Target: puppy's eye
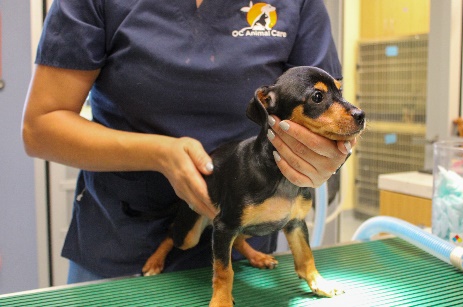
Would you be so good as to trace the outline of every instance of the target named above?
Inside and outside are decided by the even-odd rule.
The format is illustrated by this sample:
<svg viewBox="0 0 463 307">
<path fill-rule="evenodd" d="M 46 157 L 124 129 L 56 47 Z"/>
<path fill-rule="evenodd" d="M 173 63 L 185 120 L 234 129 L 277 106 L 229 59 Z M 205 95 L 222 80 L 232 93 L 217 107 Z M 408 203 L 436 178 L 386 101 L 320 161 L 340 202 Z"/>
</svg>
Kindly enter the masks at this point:
<svg viewBox="0 0 463 307">
<path fill-rule="evenodd" d="M 322 102 L 323 100 L 323 94 L 319 91 L 318 91 L 314 93 L 311 98 L 313 102 L 318 103 Z"/>
</svg>

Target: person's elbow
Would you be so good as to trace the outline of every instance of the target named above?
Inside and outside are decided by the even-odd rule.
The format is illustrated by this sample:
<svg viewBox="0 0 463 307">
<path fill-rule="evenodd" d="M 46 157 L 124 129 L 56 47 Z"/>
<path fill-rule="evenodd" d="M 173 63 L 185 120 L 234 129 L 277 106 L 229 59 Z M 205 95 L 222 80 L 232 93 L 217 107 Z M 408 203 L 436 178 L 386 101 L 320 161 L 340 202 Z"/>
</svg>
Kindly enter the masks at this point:
<svg viewBox="0 0 463 307">
<path fill-rule="evenodd" d="M 23 145 L 25 151 L 28 156 L 33 157 L 40 157 L 40 140 L 41 138 L 38 132 L 38 128 L 34 127 L 34 123 L 25 116 L 22 121 L 21 129 L 21 133 Z"/>
</svg>

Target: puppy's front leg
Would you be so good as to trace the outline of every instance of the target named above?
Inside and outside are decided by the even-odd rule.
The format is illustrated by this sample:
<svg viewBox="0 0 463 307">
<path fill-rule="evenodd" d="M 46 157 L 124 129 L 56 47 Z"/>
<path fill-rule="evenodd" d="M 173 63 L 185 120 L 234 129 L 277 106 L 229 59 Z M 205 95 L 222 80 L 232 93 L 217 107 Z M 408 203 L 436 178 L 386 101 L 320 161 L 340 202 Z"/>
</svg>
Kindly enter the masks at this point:
<svg viewBox="0 0 463 307">
<path fill-rule="evenodd" d="M 234 274 L 231 263 L 231 251 L 232 245 L 236 237 L 236 232 L 229 229 L 227 227 L 224 223 L 216 219 L 214 222 L 213 241 L 213 294 L 209 307 L 229 306 L 233 306 L 232 287 Z"/>
<path fill-rule="evenodd" d="M 341 294 L 345 291 L 337 289 L 335 285 L 325 280 L 319 273 L 315 266 L 315 262 L 313 256 L 309 243 L 309 238 L 307 226 L 305 221 L 300 219 L 293 219 L 284 227 L 284 232 L 294 257 L 295 267 L 298 276 L 306 280 L 309 286 L 315 294 L 322 296 L 330 297 Z"/>
</svg>

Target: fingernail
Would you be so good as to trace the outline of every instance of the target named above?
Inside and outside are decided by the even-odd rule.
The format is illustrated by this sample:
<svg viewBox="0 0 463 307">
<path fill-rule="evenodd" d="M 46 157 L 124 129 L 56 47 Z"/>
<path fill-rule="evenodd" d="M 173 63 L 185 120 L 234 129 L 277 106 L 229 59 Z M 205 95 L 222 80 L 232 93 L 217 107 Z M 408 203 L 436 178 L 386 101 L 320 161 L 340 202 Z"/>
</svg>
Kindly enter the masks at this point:
<svg viewBox="0 0 463 307">
<path fill-rule="evenodd" d="M 272 141 L 275 137 L 275 136 L 274 132 L 270 129 L 268 129 L 268 131 L 267 136 L 270 141 Z"/>
<path fill-rule="evenodd" d="M 290 126 L 287 122 L 283 121 L 279 123 L 279 125 L 282 130 L 287 131 L 289 130 Z"/>
<path fill-rule="evenodd" d="M 349 141 L 345 141 L 344 144 L 345 147 L 348 153 L 352 153 L 352 147 L 350 142 Z"/>
<path fill-rule="evenodd" d="M 268 116 L 268 122 L 271 127 L 272 127 L 274 126 L 276 122 L 274 118 L 272 116 Z"/>
<path fill-rule="evenodd" d="M 206 170 L 210 172 L 212 172 L 214 170 L 214 166 L 212 162 L 208 162 L 206 165 Z"/>
<path fill-rule="evenodd" d="M 273 151 L 273 155 L 276 162 L 277 162 L 281 161 L 281 157 L 277 151 Z"/>
</svg>

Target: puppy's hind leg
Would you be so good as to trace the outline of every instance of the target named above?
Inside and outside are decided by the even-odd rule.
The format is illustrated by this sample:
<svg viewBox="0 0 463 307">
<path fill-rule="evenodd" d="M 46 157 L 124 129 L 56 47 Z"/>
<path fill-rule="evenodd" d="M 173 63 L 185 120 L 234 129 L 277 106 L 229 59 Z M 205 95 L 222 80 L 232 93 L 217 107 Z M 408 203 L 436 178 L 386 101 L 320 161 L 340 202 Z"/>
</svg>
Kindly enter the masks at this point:
<svg viewBox="0 0 463 307">
<path fill-rule="evenodd" d="M 239 235 L 235 240 L 233 246 L 236 250 L 246 257 L 252 266 L 261 269 L 271 269 L 275 268 L 278 264 L 278 262 L 275 258 L 270 255 L 260 252 L 256 250 L 247 243 L 243 235 Z"/>
<path fill-rule="evenodd" d="M 157 249 L 149 258 L 146 262 L 142 269 L 143 275 L 146 276 L 150 276 L 160 274 L 164 268 L 165 260 L 168 254 L 172 249 L 174 245 L 173 240 L 169 235 L 161 243 Z"/>
<path fill-rule="evenodd" d="M 185 250 L 189 249 L 197 245 L 204 230 L 210 223 L 210 221 L 208 218 L 199 215 L 194 212 L 192 212 L 188 222 L 183 221 L 181 225 L 177 222 L 176 228 L 173 229 L 173 238 L 175 247 Z"/>
<path fill-rule="evenodd" d="M 284 232 L 294 257 L 295 269 L 300 278 L 306 280 L 309 286 L 316 295 L 330 297 L 341 294 L 345 291 L 338 289 L 336 285 L 327 281 L 321 276 L 316 268 L 314 258 L 309 243 L 309 237 L 306 222 L 302 219 L 293 219 L 284 227 Z"/>
<path fill-rule="evenodd" d="M 149 258 L 142 269 L 144 276 L 155 275 L 161 273 L 164 268 L 165 259 L 174 246 L 183 250 L 191 248 L 197 245 L 204 229 L 209 224 L 209 220 L 205 217 L 201 216 L 189 209 L 187 205 L 185 204 L 179 207 L 177 215 L 174 222 L 171 226 L 168 236 L 161 243 L 153 254 Z"/>
</svg>

